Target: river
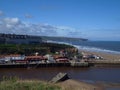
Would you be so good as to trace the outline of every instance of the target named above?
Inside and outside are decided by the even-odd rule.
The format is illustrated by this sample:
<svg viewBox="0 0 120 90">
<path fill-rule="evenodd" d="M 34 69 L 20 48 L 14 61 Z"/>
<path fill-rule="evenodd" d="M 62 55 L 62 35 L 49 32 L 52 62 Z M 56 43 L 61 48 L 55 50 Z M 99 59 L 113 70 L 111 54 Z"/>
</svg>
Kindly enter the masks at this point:
<svg viewBox="0 0 120 90">
<path fill-rule="evenodd" d="M 20 78 L 21 79 L 31 79 L 44 80 L 48 81 L 58 73 L 60 72 L 64 72 L 68 73 L 69 77 L 73 79 L 79 80 L 92 81 L 98 81 L 111 82 L 120 83 L 120 68 L 118 67 L 106 67 L 102 68 L 98 67 L 85 68 L 81 68 L 65 67 L 45 67 L 43 68 L 30 69 L 24 68 L 13 68 L 9 69 L 1 68 L 0 71 L 0 78 L 1 80 L 3 76 L 16 76 Z"/>
</svg>

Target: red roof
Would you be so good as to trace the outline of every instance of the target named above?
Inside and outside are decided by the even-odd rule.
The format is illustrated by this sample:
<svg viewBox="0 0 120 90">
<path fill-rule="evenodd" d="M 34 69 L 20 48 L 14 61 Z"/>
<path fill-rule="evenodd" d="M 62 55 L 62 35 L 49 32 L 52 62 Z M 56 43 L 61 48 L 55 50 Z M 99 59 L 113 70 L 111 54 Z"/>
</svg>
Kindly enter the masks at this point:
<svg viewBox="0 0 120 90">
<path fill-rule="evenodd" d="M 61 57 L 64 58 L 60 55 L 54 55 L 53 57 L 56 59 Z"/>
<path fill-rule="evenodd" d="M 4 58 L 6 56 L 0 55 L 0 58 Z"/>
<path fill-rule="evenodd" d="M 67 59 L 56 59 L 56 62 L 69 62 L 69 60 Z"/>
<path fill-rule="evenodd" d="M 25 63 L 27 61 L 23 60 L 17 60 L 14 62 L 21 63 Z"/>
<path fill-rule="evenodd" d="M 46 59 L 42 56 L 26 56 L 26 58 L 24 59 L 29 60 L 42 60 Z"/>
<path fill-rule="evenodd" d="M 58 58 L 55 60 L 69 60 L 66 58 Z"/>
<path fill-rule="evenodd" d="M 58 62 L 69 62 L 69 59 L 65 57 L 60 57 L 55 60 Z"/>
</svg>

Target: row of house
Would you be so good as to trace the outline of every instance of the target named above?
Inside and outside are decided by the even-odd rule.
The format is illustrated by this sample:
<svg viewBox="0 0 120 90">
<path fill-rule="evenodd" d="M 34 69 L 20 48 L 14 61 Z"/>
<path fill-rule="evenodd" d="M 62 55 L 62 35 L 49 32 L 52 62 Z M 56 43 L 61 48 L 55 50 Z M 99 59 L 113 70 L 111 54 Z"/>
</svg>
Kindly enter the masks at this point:
<svg viewBox="0 0 120 90">
<path fill-rule="evenodd" d="M 26 64 L 31 63 L 65 63 L 69 62 L 69 59 L 67 57 L 63 57 L 59 55 L 55 56 L 56 55 L 53 56 L 48 54 L 44 56 L 32 56 L 18 55 L 12 55 L 0 56 L 0 62 L 1 64 L 10 63 L 14 64 L 18 63 L 18 64 L 22 63 Z"/>
<path fill-rule="evenodd" d="M 39 36 L 23 35 L 10 34 L 6 34 L 0 33 L 0 44 L 38 44 L 42 42 L 42 38 Z"/>
<path fill-rule="evenodd" d="M 26 64 L 33 63 L 67 63 L 71 61 L 69 58 L 62 55 L 56 54 L 58 55 L 49 55 L 49 54 L 42 56 L 41 54 L 41 56 L 37 54 L 33 56 L 17 55 L 19 54 L 14 55 L 16 54 L 12 55 L 11 53 L 11 55 L 7 55 L 3 56 L 1 54 L 0 58 L 0 62 L 1 64 L 10 63 L 14 64 L 18 63 L 18 64 L 22 63 Z M 75 58 L 71 60 L 75 60 L 77 62 L 82 61 L 83 59 L 83 61 L 98 60 L 102 59 L 104 58 L 99 56 L 86 54 L 87 55 L 84 54 L 81 59 L 76 57 L 73 57 Z"/>
</svg>

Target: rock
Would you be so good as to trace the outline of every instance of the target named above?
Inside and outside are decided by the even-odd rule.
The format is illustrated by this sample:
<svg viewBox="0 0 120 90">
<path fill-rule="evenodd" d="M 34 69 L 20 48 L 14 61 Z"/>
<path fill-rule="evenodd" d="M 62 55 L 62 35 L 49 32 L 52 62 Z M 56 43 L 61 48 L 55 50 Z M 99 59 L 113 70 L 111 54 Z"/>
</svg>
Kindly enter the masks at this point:
<svg viewBox="0 0 120 90">
<path fill-rule="evenodd" d="M 54 76 L 50 82 L 51 83 L 55 83 L 64 81 L 69 79 L 68 74 L 66 73 L 60 73 L 62 72 L 58 73 L 55 77 Z"/>
</svg>

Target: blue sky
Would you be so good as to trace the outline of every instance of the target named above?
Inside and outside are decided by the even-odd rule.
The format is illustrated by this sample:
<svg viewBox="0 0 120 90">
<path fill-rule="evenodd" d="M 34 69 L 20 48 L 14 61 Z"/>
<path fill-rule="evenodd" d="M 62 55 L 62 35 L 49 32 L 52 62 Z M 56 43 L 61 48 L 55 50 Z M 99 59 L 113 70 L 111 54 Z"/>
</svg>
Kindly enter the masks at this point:
<svg viewBox="0 0 120 90">
<path fill-rule="evenodd" d="M 29 34 L 39 35 L 56 36 L 76 37 L 80 37 L 87 38 L 91 40 L 120 40 L 120 0 L 0 0 L 0 32 L 6 33 Z"/>
</svg>

